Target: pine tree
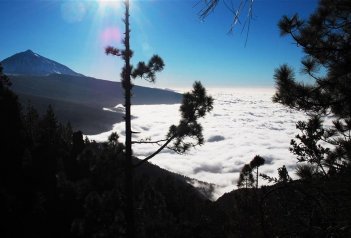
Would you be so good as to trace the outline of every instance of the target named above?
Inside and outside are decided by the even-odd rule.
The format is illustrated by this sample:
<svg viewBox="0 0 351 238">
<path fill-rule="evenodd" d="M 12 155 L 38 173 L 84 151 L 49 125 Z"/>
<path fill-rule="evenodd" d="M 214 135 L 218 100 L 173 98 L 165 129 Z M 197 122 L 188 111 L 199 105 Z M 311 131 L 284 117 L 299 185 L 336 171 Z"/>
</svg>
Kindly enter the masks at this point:
<svg viewBox="0 0 351 238">
<path fill-rule="evenodd" d="M 239 188 L 243 187 L 248 188 L 253 187 L 254 181 L 253 175 L 252 174 L 252 170 L 249 164 L 245 164 L 240 173 L 238 183 L 237 181 L 237 185 Z"/>
<path fill-rule="evenodd" d="M 56 147 L 59 140 L 60 139 L 58 134 L 59 124 L 59 123 L 54 112 L 53 106 L 49 105 L 45 114 L 39 124 L 40 132 L 40 141 L 45 144 L 51 146 Z"/>
<path fill-rule="evenodd" d="M 296 175 L 302 180 L 310 180 L 316 176 L 318 174 L 316 166 L 314 166 L 310 164 L 300 164 L 296 166 Z"/>
<path fill-rule="evenodd" d="M 259 178 L 258 168 L 264 164 L 265 163 L 265 159 L 262 157 L 258 155 L 256 155 L 252 160 L 250 163 L 250 165 L 251 169 L 255 169 L 256 167 L 256 188 L 258 188 L 258 176 Z"/>
<path fill-rule="evenodd" d="M 0 185 L 5 188 L 7 186 L 15 188 L 19 178 L 18 174 L 22 165 L 22 158 L 24 150 L 24 146 L 25 142 L 24 137 L 21 111 L 21 107 L 15 94 L 10 90 L 11 83 L 9 77 L 3 73 L 3 69 L 0 63 L 0 110 L 1 114 L 0 121 L 0 148 L 2 160 L 0 170 Z"/>
<path fill-rule="evenodd" d="M 112 46 L 108 46 L 105 50 L 106 54 L 122 57 L 125 63 L 121 73 L 122 84 L 125 96 L 125 153 L 126 165 L 125 170 L 126 206 L 127 238 L 135 238 L 135 226 L 133 194 L 133 169 L 152 158 L 164 149 L 171 141 L 175 141 L 171 148 L 178 153 L 182 153 L 197 145 L 203 144 L 202 126 L 196 120 L 205 116 L 207 112 L 211 111 L 213 107 L 213 101 L 212 97 L 207 96 L 205 88 L 199 82 L 195 82 L 193 91 L 183 95 L 183 102 L 180 109 L 182 113 L 182 118 L 178 126 L 171 126 L 165 140 L 157 141 L 158 143 L 165 142 L 160 148 L 134 166 L 132 160 L 132 143 L 145 143 L 145 141 L 132 141 L 131 118 L 131 108 L 132 86 L 131 78 L 139 77 L 149 82 L 155 82 L 156 78 L 156 73 L 162 71 L 164 67 L 164 63 L 161 57 L 154 55 L 147 64 L 144 62 L 139 62 L 134 70 L 131 64 L 132 51 L 130 47 L 130 27 L 129 0 L 124 0 L 125 9 L 124 20 L 125 30 L 123 42 L 125 49 L 121 50 Z M 184 140 L 188 137 L 195 139 L 190 142 Z M 149 143 L 156 143 L 154 142 L 146 142 Z"/>
<path fill-rule="evenodd" d="M 286 183 L 292 181 L 291 177 L 290 177 L 285 165 L 281 166 L 283 167 L 278 168 L 278 182 Z"/>
<path fill-rule="evenodd" d="M 297 14 L 291 17 L 284 16 L 278 24 L 282 35 L 289 35 L 304 52 L 305 56 L 302 62 L 302 72 L 314 80 L 314 84 L 305 84 L 297 81 L 293 69 L 286 65 L 280 66 L 275 72 L 274 77 L 276 81 L 277 89 L 273 101 L 307 113 L 310 117 L 309 122 L 298 122 L 297 127 L 302 133 L 296 137 L 300 142 L 292 141 L 292 152 L 298 155 L 298 160 L 307 162 L 318 166 L 319 170 L 325 175 L 343 171 L 350 167 L 351 157 L 351 46 L 351 2 L 347 0 L 321 0 L 317 9 L 306 21 L 301 20 Z M 322 117 L 327 115 L 335 118 L 332 128 L 324 128 Z M 328 142 L 334 149 L 330 150 L 321 146 L 321 142 Z"/>
</svg>

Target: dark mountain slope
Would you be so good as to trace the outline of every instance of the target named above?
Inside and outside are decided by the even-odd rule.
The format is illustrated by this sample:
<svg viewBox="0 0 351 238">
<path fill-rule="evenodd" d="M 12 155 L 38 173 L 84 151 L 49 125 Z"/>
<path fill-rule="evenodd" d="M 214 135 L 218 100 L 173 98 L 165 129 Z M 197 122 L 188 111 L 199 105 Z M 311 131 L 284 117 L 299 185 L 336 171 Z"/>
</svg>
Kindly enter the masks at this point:
<svg viewBox="0 0 351 238">
<path fill-rule="evenodd" d="M 123 114 L 116 112 L 103 111 L 104 107 L 109 108 L 124 103 L 123 92 L 121 87 L 121 83 L 95 79 L 96 78 L 65 75 L 52 74 L 48 76 L 10 76 L 12 84 L 11 88 L 19 97 L 22 104 L 26 105 L 30 103 L 41 113 L 45 112 L 46 108 L 50 104 L 54 106 L 55 113 L 60 121 L 65 122 L 70 121 L 74 129 L 82 130 L 86 134 L 97 134 L 111 129 L 113 124 L 123 120 Z M 132 104 L 165 104 L 180 103 L 181 99 L 181 94 L 164 90 L 135 86 L 133 90 Z"/>
<path fill-rule="evenodd" d="M 196 183 L 201 187 L 197 187 L 192 193 L 197 197 L 207 201 L 212 199 L 212 195 L 213 191 L 215 185 L 205 182 L 201 181 L 179 174 L 169 171 L 151 163 L 146 163 L 141 166 L 135 169 L 136 176 L 141 177 L 146 176 L 151 178 L 156 181 L 158 179 L 163 179 L 167 177 L 171 177 L 179 182 L 179 186 L 182 186 L 185 191 L 187 187 L 188 188 L 193 191 L 194 187 L 192 184 Z M 135 159 L 135 165 L 140 160 Z"/>
<path fill-rule="evenodd" d="M 9 75 L 12 84 L 11 88 L 19 97 L 21 103 L 25 105 L 29 103 L 33 105 L 40 113 L 44 113 L 49 104 L 53 105 L 58 119 L 63 122 L 70 121 L 75 130 L 81 130 L 86 134 L 97 134 L 111 129 L 113 124 L 123 120 L 123 115 L 120 113 L 104 111 L 104 107 L 109 108 L 113 107 L 124 102 L 124 96 L 122 87 L 120 82 L 114 82 L 87 77 L 74 71 L 63 65 L 39 55 L 29 50 L 26 51 L 16 54 L 6 59 L 1 62 L 4 68 L 4 72 Z M 181 99 L 181 94 L 167 90 L 163 90 L 145 87 L 135 86 L 133 90 L 132 104 L 169 104 L 180 103 Z"/>
<path fill-rule="evenodd" d="M 84 77 L 53 74 L 48 76 L 10 76 L 12 84 L 12 90 L 19 95 L 24 94 L 44 97 L 82 104 L 87 104 L 91 106 L 107 107 L 111 107 L 124 102 L 123 90 L 120 82 L 115 82 L 97 79 L 90 77 Z M 138 86 L 134 86 L 132 102 L 134 104 L 165 104 L 180 103 L 181 98 L 181 94 L 169 91 L 158 89 Z"/>
<path fill-rule="evenodd" d="M 44 76 L 55 73 L 58 74 L 63 74 L 77 76 L 84 76 L 75 72 L 66 66 L 54 61 L 44 57 L 30 50 L 26 50 L 28 51 L 18 53 L 14 55 L 7 58 L 1 62 L 4 68 L 4 73 L 10 75 L 37 75 Z"/>
<path fill-rule="evenodd" d="M 221 214 L 222 220 L 220 223 L 215 220 L 213 226 L 222 225 L 225 229 L 226 237 L 351 237 L 351 204 L 350 173 L 333 177 L 325 178 L 317 178 L 305 181 L 298 180 L 287 183 L 281 182 L 271 186 L 264 186 L 259 189 L 239 189 L 225 194 L 221 197 L 213 204 L 213 208 L 216 214 Z"/>
</svg>

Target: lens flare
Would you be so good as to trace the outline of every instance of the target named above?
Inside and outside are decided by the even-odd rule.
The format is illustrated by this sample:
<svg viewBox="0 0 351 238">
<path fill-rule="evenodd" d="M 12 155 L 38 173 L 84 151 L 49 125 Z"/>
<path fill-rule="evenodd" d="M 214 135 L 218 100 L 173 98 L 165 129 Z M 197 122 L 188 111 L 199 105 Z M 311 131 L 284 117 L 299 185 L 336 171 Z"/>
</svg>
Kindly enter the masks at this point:
<svg viewBox="0 0 351 238">
<path fill-rule="evenodd" d="M 116 27 L 108 27 L 103 30 L 101 34 L 101 39 L 102 43 L 104 46 L 111 45 L 116 45 L 120 43 L 121 41 L 121 34 L 118 28 Z"/>
</svg>

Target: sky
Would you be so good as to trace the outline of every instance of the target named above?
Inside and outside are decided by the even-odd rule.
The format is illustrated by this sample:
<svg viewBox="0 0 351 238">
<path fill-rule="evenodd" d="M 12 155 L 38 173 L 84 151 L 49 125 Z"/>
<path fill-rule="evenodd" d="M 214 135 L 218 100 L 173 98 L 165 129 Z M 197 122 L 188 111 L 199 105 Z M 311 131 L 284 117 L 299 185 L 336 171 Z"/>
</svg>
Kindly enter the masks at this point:
<svg viewBox="0 0 351 238">
<path fill-rule="evenodd" d="M 240 23 L 235 26 L 233 33 L 228 34 L 232 19 L 232 14 L 221 0 L 215 11 L 202 21 L 199 17 L 199 12 L 203 7 L 200 0 L 131 0 L 131 47 L 135 53 L 131 62 L 147 61 L 154 54 L 161 55 L 166 65 L 164 71 L 158 75 L 157 84 L 151 85 L 138 79 L 134 83 L 138 85 L 165 88 L 190 88 L 195 80 L 201 81 L 206 87 L 218 88 L 233 87 L 274 87 L 273 73 L 275 68 L 282 64 L 287 63 L 299 71 L 299 62 L 303 56 L 302 50 L 288 37 L 280 37 L 277 23 L 282 16 L 297 13 L 305 19 L 316 8 L 317 0 L 254 0 L 253 17 L 247 39 L 246 32 L 247 28 L 243 28 L 248 9 L 243 10 Z M 120 1 L 96 0 L 0 0 L 0 61 L 16 53 L 30 49 L 36 53 L 63 64 L 80 73 L 101 79 L 119 81 L 119 75 L 123 63 L 120 58 L 104 55 L 104 48 L 109 45 L 121 48 L 124 29 L 122 21 L 123 13 L 123 6 Z M 233 6 L 238 6 L 240 0 L 232 0 Z M 226 0 L 229 5 L 231 0 Z"/>
</svg>

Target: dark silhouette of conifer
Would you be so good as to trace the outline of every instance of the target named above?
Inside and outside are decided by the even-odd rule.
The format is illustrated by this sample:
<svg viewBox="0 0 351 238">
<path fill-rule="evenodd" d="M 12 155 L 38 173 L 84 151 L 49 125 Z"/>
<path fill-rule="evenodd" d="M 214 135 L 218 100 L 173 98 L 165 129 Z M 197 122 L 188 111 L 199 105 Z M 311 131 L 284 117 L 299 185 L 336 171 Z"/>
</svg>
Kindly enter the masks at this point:
<svg viewBox="0 0 351 238">
<path fill-rule="evenodd" d="M 181 119 L 178 125 L 172 125 L 169 129 L 169 131 L 165 139 L 158 141 L 133 141 L 133 143 L 157 143 L 164 142 L 164 144 L 157 150 L 153 153 L 145 158 L 135 165 L 136 167 L 151 159 L 164 149 L 166 147 L 176 152 L 181 154 L 198 145 L 202 145 L 204 142 L 202 131 L 202 126 L 198 123 L 198 119 L 203 117 L 209 112 L 213 109 L 213 97 L 208 96 L 205 89 L 200 82 L 195 82 L 193 85 L 193 90 L 190 92 L 184 94 L 183 97 L 182 103 L 180 107 L 181 115 Z M 172 141 L 174 141 L 172 145 L 168 146 Z"/>
<path fill-rule="evenodd" d="M 243 187 L 248 188 L 253 187 L 254 179 L 252 174 L 252 170 L 249 164 L 245 164 L 240 173 L 239 178 L 237 184 L 237 185 L 239 188 Z"/>
<path fill-rule="evenodd" d="M 130 25 L 129 16 L 130 18 L 129 9 L 129 0 L 124 0 L 125 9 L 124 20 L 125 30 L 124 34 L 125 36 L 123 42 L 125 49 L 121 50 L 110 46 L 105 49 L 106 54 L 110 54 L 115 56 L 119 56 L 123 58 L 125 64 L 122 70 L 121 75 L 122 87 L 123 85 L 125 96 L 125 135 L 126 133 L 125 142 L 126 164 L 125 172 L 126 180 L 125 178 L 126 196 L 126 208 L 127 234 L 127 238 L 134 238 L 135 236 L 134 218 L 133 185 L 133 180 L 132 147 L 131 140 L 132 136 L 131 125 L 131 101 L 132 81 L 131 83 L 132 66 L 130 62 L 132 56 L 132 52 L 130 48 Z"/>
<path fill-rule="evenodd" d="M 282 35 L 289 35 L 304 52 L 305 56 L 302 62 L 302 72 L 315 81 L 311 85 L 298 82 L 292 69 L 288 65 L 283 65 L 276 70 L 274 76 L 277 87 L 277 91 L 273 98 L 274 101 L 295 109 L 304 111 L 311 116 L 308 122 L 298 122 L 297 127 L 302 133 L 296 137 L 299 141 L 292 140 L 292 152 L 298 156 L 298 160 L 317 165 L 319 170 L 325 175 L 340 172 L 350 167 L 351 157 L 351 51 L 350 41 L 351 29 L 351 2 L 347 0 L 321 0 L 317 9 L 306 21 L 301 20 L 297 14 L 291 17 L 284 16 L 278 24 Z M 325 129 L 321 118 L 326 115 L 334 117 L 333 127 Z M 320 142 L 326 142 L 332 145 L 330 150 L 321 146 Z"/>
<path fill-rule="evenodd" d="M 287 170 L 285 165 L 281 166 L 283 167 L 278 168 L 278 182 L 286 183 L 292 181 L 292 180 Z"/>
<path fill-rule="evenodd" d="M 41 131 L 40 133 L 41 137 L 40 139 L 42 143 L 53 146 L 58 142 L 59 138 L 57 131 L 59 127 L 59 123 L 54 112 L 53 108 L 50 104 L 47 109 L 46 113 L 43 118 L 40 122 L 39 127 Z"/>
<path fill-rule="evenodd" d="M 3 68 L 1 64 L 0 65 L 0 88 L 1 90 L 5 87 L 11 86 L 11 83 L 9 77 L 7 75 L 3 74 Z"/>
<path fill-rule="evenodd" d="M 296 167 L 296 174 L 300 179 L 305 180 L 310 180 L 317 176 L 318 174 L 316 166 L 309 164 L 298 164 Z"/>
<path fill-rule="evenodd" d="M 15 188 L 18 184 L 19 175 L 18 173 L 21 167 L 24 144 L 25 144 L 21 114 L 21 107 L 16 96 L 9 87 L 11 86 L 10 80 L 7 76 L 3 74 L 3 69 L 0 63 L 0 110 L 1 114 L 0 119 L 0 151 L 2 160 L 1 161 L 2 165 L 0 167 L 0 185 L 5 188 Z"/>
<path fill-rule="evenodd" d="M 255 169 L 256 167 L 256 188 L 258 188 L 258 176 L 259 178 L 258 168 L 263 165 L 264 165 L 265 161 L 266 160 L 262 157 L 258 155 L 257 155 L 251 160 L 250 165 L 251 169 Z"/>
<path fill-rule="evenodd" d="M 31 146 L 32 146 L 36 143 L 38 135 L 39 127 L 38 122 L 39 124 L 39 115 L 38 113 L 33 106 L 29 104 L 30 105 L 27 105 L 25 113 L 23 117 L 23 123 L 25 128 L 26 136 L 27 143 Z"/>
<path fill-rule="evenodd" d="M 82 172 L 79 168 L 78 159 L 78 155 L 82 153 L 83 149 L 85 148 L 85 144 L 83 139 L 83 135 L 82 131 L 78 131 L 74 132 L 71 132 L 71 136 L 70 134 L 71 140 L 67 143 L 71 144 L 70 155 L 64 158 L 63 160 L 65 173 L 68 178 L 69 179 L 73 181 L 77 180 L 80 177 L 82 177 Z"/>
<path fill-rule="evenodd" d="M 164 63 L 161 57 L 154 55 L 147 64 L 144 62 L 139 62 L 134 70 L 130 62 L 132 55 L 132 51 L 130 47 L 130 27 L 129 0 L 124 0 L 125 9 L 124 20 L 125 30 L 123 42 L 125 49 L 119 49 L 111 46 L 107 46 L 104 53 L 120 57 L 124 60 L 125 65 L 122 69 L 121 75 L 122 85 L 124 89 L 125 99 L 125 150 L 126 165 L 125 170 L 126 177 L 125 181 L 126 193 L 126 210 L 127 232 L 127 238 L 135 238 L 134 198 L 133 189 L 133 168 L 151 159 L 166 147 L 172 140 L 176 140 L 170 148 L 177 152 L 182 153 L 194 146 L 203 144 L 202 128 L 197 119 L 204 117 L 206 113 L 212 110 L 213 99 L 206 95 L 206 91 L 203 87 L 200 82 L 195 82 L 193 91 L 184 95 L 181 108 L 182 118 L 178 126 L 172 125 L 166 139 L 154 142 L 146 142 L 149 143 L 164 143 L 159 149 L 136 165 L 132 164 L 132 143 L 145 143 L 145 141 L 132 141 L 131 118 L 131 108 L 132 86 L 131 78 L 135 78 L 139 77 L 149 82 L 155 82 L 156 78 L 156 73 L 162 71 L 164 67 Z M 195 142 L 184 142 L 187 137 L 193 138 Z"/>
</svg>

